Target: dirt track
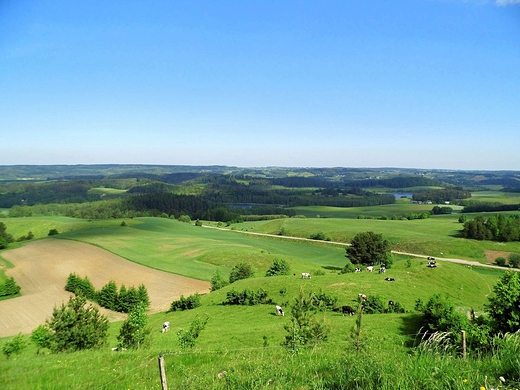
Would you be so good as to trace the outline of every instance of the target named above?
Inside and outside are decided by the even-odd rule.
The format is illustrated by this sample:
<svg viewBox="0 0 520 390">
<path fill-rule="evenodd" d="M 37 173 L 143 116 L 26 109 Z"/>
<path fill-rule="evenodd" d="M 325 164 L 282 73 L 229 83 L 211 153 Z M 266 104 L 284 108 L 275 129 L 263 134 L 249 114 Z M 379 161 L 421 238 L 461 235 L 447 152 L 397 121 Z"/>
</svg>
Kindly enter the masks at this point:
<svg viewBox="0 0 520 390">
<path fill-rule="evenodd" d="M 17 249 L 1 252 L 4 258 L 14 264 L 14 268 L 6 270 L 6 275 L 14 277 L 17 284 L 21 286 L 23 296 L 17 298 L 0 301 L 0 337 L 12 336 L 19 333 L 28 334 L 52 315 L 53 308 L 68 300 L 70 295 L 64 289 L 69 274 L 74 272 L 81 277 L 87 276 L 97 290 L 113 279 L 119 287 L 123 284 L 127 287 L 145 284 L 151 301 L 150 312 L 167 311 L 172 301 L 183 295 L 187 296 L 196 292 L 205 293 L 209 291 L 209 283 L 148 268 L 131 262 L 97 247 L 83 243 L 58 239 L 46 239 L 34 242 Z M 111 321 L 126 319 L 125 315 L 102 309 Z"/>
</svg>

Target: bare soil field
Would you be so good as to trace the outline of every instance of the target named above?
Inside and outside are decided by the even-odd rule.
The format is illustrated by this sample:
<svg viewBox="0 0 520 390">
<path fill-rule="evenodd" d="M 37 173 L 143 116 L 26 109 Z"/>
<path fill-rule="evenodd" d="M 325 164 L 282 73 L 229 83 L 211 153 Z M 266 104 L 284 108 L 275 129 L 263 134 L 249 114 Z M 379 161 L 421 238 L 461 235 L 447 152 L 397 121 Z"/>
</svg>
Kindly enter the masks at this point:
<svg viewBox="0 0 520 390">
<path fill-rule="evenodd" d="M 98 291 L 111 280 L 115 281 L 119 288 L 123 283 L 127 288 L 131 286 L 138 287 L 141 283 L 146 286 L 151 303 L 149 312 L 154 313 L 168 310 L 172 301 L 177 299 L 182 295 L 186 296 L 196 293 L 209 293 L 210 283 L 152 269 L 132 262 L 97 247 L 84 243 L 59 239 L 45 239 L 28 244 L 20 248 L 2 252 L 4 258 L 14 264 L 14 268 L 6 270 L 7 276 L 12 276 L 21 287 L 22 297 L 0 301 L 0 337 L 12 336 L 19 333 L 28 334 L 52 315 L 53 308 L 67 302 L 70 296 L 64 289 L 69 273 L 75 273 L 81 277 L 88 277 Z M 126 315 L 102 309 L 99 310 L 112 321 L 126 320 Z"/>
</svg>

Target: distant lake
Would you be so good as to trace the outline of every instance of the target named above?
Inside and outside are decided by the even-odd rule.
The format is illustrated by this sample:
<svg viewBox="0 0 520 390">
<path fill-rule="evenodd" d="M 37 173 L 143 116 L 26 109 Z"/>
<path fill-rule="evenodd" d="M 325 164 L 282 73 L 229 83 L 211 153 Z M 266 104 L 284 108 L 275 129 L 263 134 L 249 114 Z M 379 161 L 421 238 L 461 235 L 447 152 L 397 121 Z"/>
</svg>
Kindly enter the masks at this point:
<svg viewBox="0 0 520 390">
<path fill-rule="evenodd" d="M 404 197 L 408 198 L 412 198 L 413 196 L 413 194 L 411 193 L 394 193 L 395 198 L 404 198 Z"/>
</svg>

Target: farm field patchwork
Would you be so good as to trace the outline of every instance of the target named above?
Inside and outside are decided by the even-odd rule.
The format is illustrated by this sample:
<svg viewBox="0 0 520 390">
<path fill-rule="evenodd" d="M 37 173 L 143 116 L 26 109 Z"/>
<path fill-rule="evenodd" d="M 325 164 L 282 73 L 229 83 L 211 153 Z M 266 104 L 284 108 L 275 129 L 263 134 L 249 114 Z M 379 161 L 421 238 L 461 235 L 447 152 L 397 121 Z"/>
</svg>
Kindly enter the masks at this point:
<svg viewBox="0 0 520 390">
<path fill-rule="evenodd" d="M 0 337 L 10 336 L 20 332 L 29 333 L 51 316 L 53 307 L 68 301 L 70 294 L 64 290 L 69 273 L 75 273 L 82 277 L 87 276 L 97 290 L 113 279 L 119 287 L 123 283 L 126 287 L 146 285 L 151 302 L 150 313 L 168 310 L 171 300 L 177 299 L 182 295 L 189 295 L 196 292 L 204 293 L 209 291 L 209 283 L 153 269 L 131 262 L 111 253 L 91 245 L 74 241 L 54 239 L 46 239 L 31 243 L 20 248 L 2 252 L 2 256 L 15 266 L 5 271 L 8 276 L 13 276 L 22 289 L 22 297 L 0 301 Z M 127 316 L 102 309 L 104 314 L 109 314 L 111 320 L 122 320 Z"/>
</svg>

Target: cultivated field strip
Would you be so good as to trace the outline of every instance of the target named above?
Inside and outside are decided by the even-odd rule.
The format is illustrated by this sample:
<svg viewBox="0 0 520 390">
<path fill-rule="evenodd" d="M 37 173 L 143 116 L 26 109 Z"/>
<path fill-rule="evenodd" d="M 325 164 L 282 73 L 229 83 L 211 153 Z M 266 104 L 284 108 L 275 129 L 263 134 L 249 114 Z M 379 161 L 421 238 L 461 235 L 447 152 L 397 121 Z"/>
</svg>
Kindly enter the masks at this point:
<svg viewBox="0 0 520 390">
<path fill-rule="evenodd" d="M 6 270 L 7 276 L 13 276 L 22 289 L 23 296 L 0 302 L 0 337 L 12 336 L 21 333 L 28 334 L 52 315 L 53 308 L 68 300 L 70 295 L 64 289 L 69 273 L 75 273 L 81 277 L 87 276 L 97 290 L 113 279 L 119 287 L 123 284 L 127 287 L 144 284 L 147 288 L 151 303 L 150 312 L 167 311 L 172 301 L 183 295 L 187 296 L 196 292 L 205 293 L 209 291 L 209 283 L 152 269 L 126 260 L 116 255 L 94 246 L 80 242 L 58 239 L 43 239 L 13 250 L 3 252 L 2 256 L 13 264 L 14 268 Z M 123 320 L 127 316 L 102 309 L 111 321 Z"/>
</svg>

